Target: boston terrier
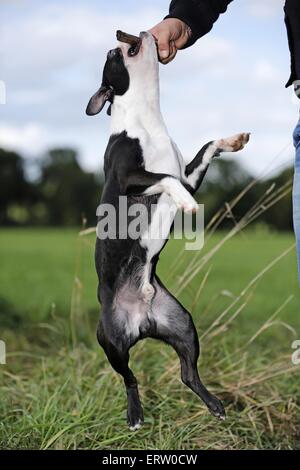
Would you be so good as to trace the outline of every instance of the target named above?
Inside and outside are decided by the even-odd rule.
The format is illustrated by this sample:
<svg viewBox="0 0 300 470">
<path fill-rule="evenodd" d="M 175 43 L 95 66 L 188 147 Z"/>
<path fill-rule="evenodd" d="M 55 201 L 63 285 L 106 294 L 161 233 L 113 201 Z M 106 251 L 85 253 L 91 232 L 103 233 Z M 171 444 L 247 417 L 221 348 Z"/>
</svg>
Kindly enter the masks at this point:
<svg viewBox="0 0 300 470">
<path fill-rule="evenodd" d="M 249 140 L 249 133 L 244 133 L 207 143 L 190 163 L 186 164 L 179 150 L 169 135 L 160 110 L 159 87 L 159 64 L 155 38 L 148 32 L 142 32 L 135 43 L 118 42 L 117 47 L 108 52 L 100 88 L 90 99 L 86 111 L 88 115 L 95 115 L 101 111 L 106 102 L 110 102 L 111 133 L 104 157 L 105 182 L 100 205 L 112 205 L 118 221 L 120 209 L 120 196 L 126 196 L 128 212 L 133 204 L 141 204 L 149 210 L 149 226 L 138 238 L 118 236 L 121 228 L 118 224 L 116 237 L 97 237 L 95 256 L 96 267 L 99 280 L 98 299 L 102 306 L 101 316 L 97 331 L 97 338 L 113 368 L 123 377 L 127 393 L 127 422 L 131 430 L 137 430 L 143 422 L 143 411 L 139 396 L 137 380 L 128 365 L 130 348 L 143 338 L 149 337 L 161 340 L 174 348 L 180 359 L 182 382 L 201 398 L 213 415 L 221 420 L 226 419 L 223 404 L 208 391 L 200 379 L 197 364 L 199 353 L 199 342 L 197 332 L 190 313 L 168 290 L 156 274 L 156 268 L 160 253 L 167 241 L 173 220 L 164 216 L 161 237 L 148 237 L 159 224 L 158 220 L 174 207 L 190 213 L 198 209 L 197 203 L 193 197 L 202 182 L 212 159 L 223 152 L 235 152 L 241 150 Z M 154 204 L 157 210 L 150 211 Z"/>
</svg>

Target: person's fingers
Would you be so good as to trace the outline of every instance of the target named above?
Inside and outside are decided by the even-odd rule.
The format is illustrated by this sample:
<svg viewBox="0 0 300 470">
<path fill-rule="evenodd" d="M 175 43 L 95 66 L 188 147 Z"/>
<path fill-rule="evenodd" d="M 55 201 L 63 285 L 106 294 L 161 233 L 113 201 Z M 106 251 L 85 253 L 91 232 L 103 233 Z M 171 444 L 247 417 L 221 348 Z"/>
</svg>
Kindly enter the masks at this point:
<svg viewBox="0 0 300 470">
<path fill-rule="evenodd" d="M 163 31 L 161 31 L 157 39 L 157 43 L 159 56 L 161 60 L 164 60 L 168 58 L 170 54 L 170 32 L 167 30 Z"/>
<path fill-rule="evenodd" d="M 179 49 L 183 48 L 189 39 L 190 37 L 191 32 L 189 28 L 185 28 L 180 37 L 175 40 L 175 45 L 177 49 Z"/>
<path fill-rule="evenodd" d="M 167 58 L 166 59 L 167 61 L 168 57 L 169 57 L 173 56 L 171 55 L 174 54 L 174 41 L 170 41 L 169 44 L 169 54 Z"/>
<path fill-rule="evenodd" d="M 166 64 L 173 60 L 176 55 L 178 49 L 182 48 L 186 43 L 189 38 L 189 28 L 180 20 L 172 18 L 164 20 L 149 30 L 152 34 L 156 40 L 158 51 L 159 59 L 161 63 Z"/>
<path fill-rule="evenodd" d="M 172 53 L 170 53 L 170 55 L 165 59 L 160 59 L 160 62 L 165 65 L 172 61 L 175 57 L 177 53 L 177 49 L 175 47 Z"/>
</svg>

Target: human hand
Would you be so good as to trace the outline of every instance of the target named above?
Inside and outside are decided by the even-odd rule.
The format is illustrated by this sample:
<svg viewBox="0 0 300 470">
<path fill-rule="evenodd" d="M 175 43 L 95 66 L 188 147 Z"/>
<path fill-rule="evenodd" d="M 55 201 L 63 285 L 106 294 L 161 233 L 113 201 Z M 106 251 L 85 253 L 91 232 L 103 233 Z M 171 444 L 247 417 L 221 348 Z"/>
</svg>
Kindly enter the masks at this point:
<svg viewBox="0 0 300 470">
<path fill-rule="evenodd" d="M 167 18 L 159 23 L 155 26 L 149 30 L 154 37 L 157 41 L 158 45 L 158 52 L 160 60 L 164 65 L 168 63 L 176 57 L 177 50 L 183 48 L 192 34 L 191 29 L 182 21 L 176 18 Z"/>
</svg>

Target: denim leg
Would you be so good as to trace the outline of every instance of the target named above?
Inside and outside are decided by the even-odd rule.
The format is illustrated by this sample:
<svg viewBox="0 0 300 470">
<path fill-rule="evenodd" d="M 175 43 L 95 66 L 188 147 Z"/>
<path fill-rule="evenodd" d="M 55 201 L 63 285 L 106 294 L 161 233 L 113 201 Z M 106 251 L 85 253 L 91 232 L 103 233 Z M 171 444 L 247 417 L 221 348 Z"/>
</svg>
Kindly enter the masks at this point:
<svg viewBox="0 0 300 470">
<path fill-rule="evenodd" d="M 298 261 L 298 278 L 300 284 L 300 119 L 294 131 L 293 137 L 294 139 L 294 145 L 296 150 L 295 169 L 294 175 L 293 194 L 293 216 L 294 230 L 296 238 L 296 242 Z"/>
</svg>

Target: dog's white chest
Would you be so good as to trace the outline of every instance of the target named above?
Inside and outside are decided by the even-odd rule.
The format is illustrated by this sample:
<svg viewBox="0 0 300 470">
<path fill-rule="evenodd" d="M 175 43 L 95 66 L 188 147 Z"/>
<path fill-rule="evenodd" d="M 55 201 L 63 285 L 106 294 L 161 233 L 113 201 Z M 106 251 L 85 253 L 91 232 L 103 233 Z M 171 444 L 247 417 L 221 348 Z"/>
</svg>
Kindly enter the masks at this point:
<svg viewBox="0 0 300 470">
<path fill-rule="evenodd" d="M 111 131 L 112 134 L 117 134 L 125 131 L 128 137 L 134 139 L 138 139 L 141 147 L 144 164 L 145 169 L 150 172 L 159 173 L 165 173 L 177 177 L 181 177 L 184 164 L 182 157 L 176 146 L 172 141 L 168 134 L 167 130 L 160 112 L 151 110 L 151 105 L 147 106 L 142 106 L 136 103 L 136 107 L 130 108 L 124 113 L 119 109 L 113 109 Z"/>
<path fill-rule="evenodd" d="M 141 145 L 143 153 L 143 157 L 146 170 L 150 172 L 159 173 L 163 173 L 177 177 L 180 177 L 181 173 L 181 163 L 169 137 L 167 135 L 158 137 L 147 135 L 149 136 L 145 139 L 142 138 Z"/>
</svg>

